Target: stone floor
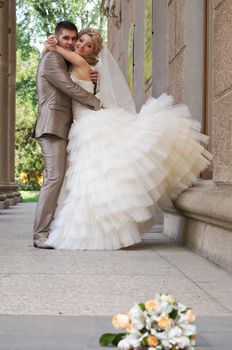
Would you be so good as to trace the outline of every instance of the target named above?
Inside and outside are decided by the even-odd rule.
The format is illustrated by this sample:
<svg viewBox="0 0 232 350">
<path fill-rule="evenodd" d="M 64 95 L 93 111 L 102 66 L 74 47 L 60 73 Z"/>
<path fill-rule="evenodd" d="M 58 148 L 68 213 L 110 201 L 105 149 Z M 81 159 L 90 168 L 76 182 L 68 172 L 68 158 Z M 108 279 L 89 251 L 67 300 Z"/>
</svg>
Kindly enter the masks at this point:
<svg viewBox="0 0 232 350">
<path fill-rule="evenodd" d="M 32 247 L 31 235 L 35 204 L 20 204 L 5 210 L 0 210 L 0 349 L 6 350 L 57 349 L 99 349 L 98 338 L 101 333 L 112 331 L 110 318 L 116 313 L 125 312 L 135 303 L 151 299 L 156 292 L 170 292 L 179 300 L 193 308 L 197 315 L 198 337 L 198 349 L 221 350 L 232 350 L 232 275 L 204 258 L 181 246 L 161 234 L 160 227 L 155 227 L 153 231 L 144 235 L 142 243 L 136 247 L 110 252 L 103 251 L 95 252 L 40 250 Z"/>
</svg>

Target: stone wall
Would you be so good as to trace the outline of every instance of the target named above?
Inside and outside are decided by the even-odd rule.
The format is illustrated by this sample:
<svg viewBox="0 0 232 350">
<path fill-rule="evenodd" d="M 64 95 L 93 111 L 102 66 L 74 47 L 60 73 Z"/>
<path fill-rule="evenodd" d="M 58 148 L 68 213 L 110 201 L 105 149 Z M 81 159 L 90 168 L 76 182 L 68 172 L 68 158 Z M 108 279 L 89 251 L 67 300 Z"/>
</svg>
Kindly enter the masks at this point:
<svg viewBox="0 0 232 350">
<path fill-rule="evenodd" d="M 193 117 L 201 121 L 202 131 L 210 135 L 210 143 L 209 148 L 213 153 L 214 158 L 213 165 L 204 177 L 213 180 L 201 180 L 194 186 L 180 195 L 174 204 L 174 208 L 164 210 L 164 233 L 190 247 L 225 268 L 232 270 L 232 156 L 232 64 L 232 0 L 153 0 L 153 60 L 152 93 L 156 98 L 164 91 L 171 93 L 177 103 L 187 102 Z M 119 49 L 118 59 L 126 76 L 127 74 L 127 54 L 128 38 L 127 33 L 130 21 L 135 20 L 136 28 L 143 28 L 144 16 L 140 6 L 142 1 L 115 1 L 122 10 L 122 21 L 118 28 L 109 20 L 111 30 L 109 34 L 110 47 L 116 53 Z M 137 89 L 135 96 L 138 107 L 145 99 L 143 77 L 143 58 L 141 54 L 139 67 L 142 71 L 138 73 L 136 68 L 137 82 L 143 89 Z M 142 52 L 143 38 L 135 35 L 135 44 Z M 117 30 L 121 35 L 114 35 Z"/>
<path fill-rule="evenodd" d="M 232 50 L 232 2 L 228 0 L 207 0 L 204 7 L 205 15 L 201 20 L 206 22 L 205 27 L 206 33 L 203 53 L 205 53 L 205 80 L 206 88 L 204 102 L 205 106 L 204 113 L 205 128 L 211 137 L 211 149 L 214 157 L 212 170 L 213 181 L 202 181 L 197 185 L 182 193 L 175 202 L 175 208 L 166 210 L 164 220 L 164 232 L 171 237 L 180 241 L 223 267 L 232 271 L 232 188 L 231 184 L 232 180 L 232 122 L 232 70 L 231 66 Z M 184 20 L 187 24 L 187 7 L 191 5 L 185 0 Z M 184 68 L 183 73 L 185 81 L 186 70 Z M 189 37 L 194 39 L 194 34 Z M 188 45 L 184 49 L 185 54 Z M 192 17 L 195 17 L 192 10 Z M 200 87 L 200 80 L 198 76 Z"/>
</svg>

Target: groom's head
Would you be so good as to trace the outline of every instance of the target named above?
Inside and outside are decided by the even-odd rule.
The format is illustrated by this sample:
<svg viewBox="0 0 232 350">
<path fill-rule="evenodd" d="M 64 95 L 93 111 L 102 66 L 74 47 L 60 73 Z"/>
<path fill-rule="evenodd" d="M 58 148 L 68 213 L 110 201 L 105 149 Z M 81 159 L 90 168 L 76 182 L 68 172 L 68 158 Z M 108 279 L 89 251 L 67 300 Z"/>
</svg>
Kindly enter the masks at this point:
<svg viewBox="0 0 232 350">
<path fill-rule="evenodd" d="M 71 22 L 67 21 L 63 21 L 58 23 L 55 29 L 55 33 L 57 40 L 57 45 L 58 45 L 68 50 L 73 51 L 75 44 L 77 40 L 78 31 L 76 25 Z"/>
</svg>

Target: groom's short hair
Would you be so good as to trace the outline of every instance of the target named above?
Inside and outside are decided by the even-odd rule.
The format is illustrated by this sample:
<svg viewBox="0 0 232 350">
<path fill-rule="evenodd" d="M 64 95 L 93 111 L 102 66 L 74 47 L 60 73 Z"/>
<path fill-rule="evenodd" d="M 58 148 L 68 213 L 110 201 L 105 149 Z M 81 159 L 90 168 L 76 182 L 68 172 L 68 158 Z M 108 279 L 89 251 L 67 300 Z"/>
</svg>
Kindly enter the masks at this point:
<svg viewBox="0 0 232 350">
<path fill-rule="evenodd" d="M 64 29 L 75 31 L 76 31 L 78 35 L 78 30 L 75 24 L 69 21 L 63 21 L 59 22 L 56 26 L 55 30 L 55 34 L 57 34 Z"/>
</svg>

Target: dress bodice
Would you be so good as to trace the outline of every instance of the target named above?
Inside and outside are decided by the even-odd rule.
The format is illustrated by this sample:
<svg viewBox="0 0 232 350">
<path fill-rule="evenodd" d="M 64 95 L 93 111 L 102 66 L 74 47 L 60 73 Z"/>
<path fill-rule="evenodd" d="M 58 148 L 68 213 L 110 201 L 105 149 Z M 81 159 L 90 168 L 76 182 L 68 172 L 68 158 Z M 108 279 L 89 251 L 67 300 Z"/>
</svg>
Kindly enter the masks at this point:
<svg viewBox="0 0 232 350">
<path fill-rule="evenodd" d="M 73 119 L 76 120 L 80 119 L 86 112 L 86 110 L 89 110 L 86 106 L 81 104 L 75 100 L 72 100 L 72 107 L 73 115 Z M 93 94 L 94 90 L 94 86 L 92 82 L 90 81 L 78 79 L 74 72 L 72 72 L 71 75 L 71 79 L 81 87 L 87 91 Z"/>
</svg>

